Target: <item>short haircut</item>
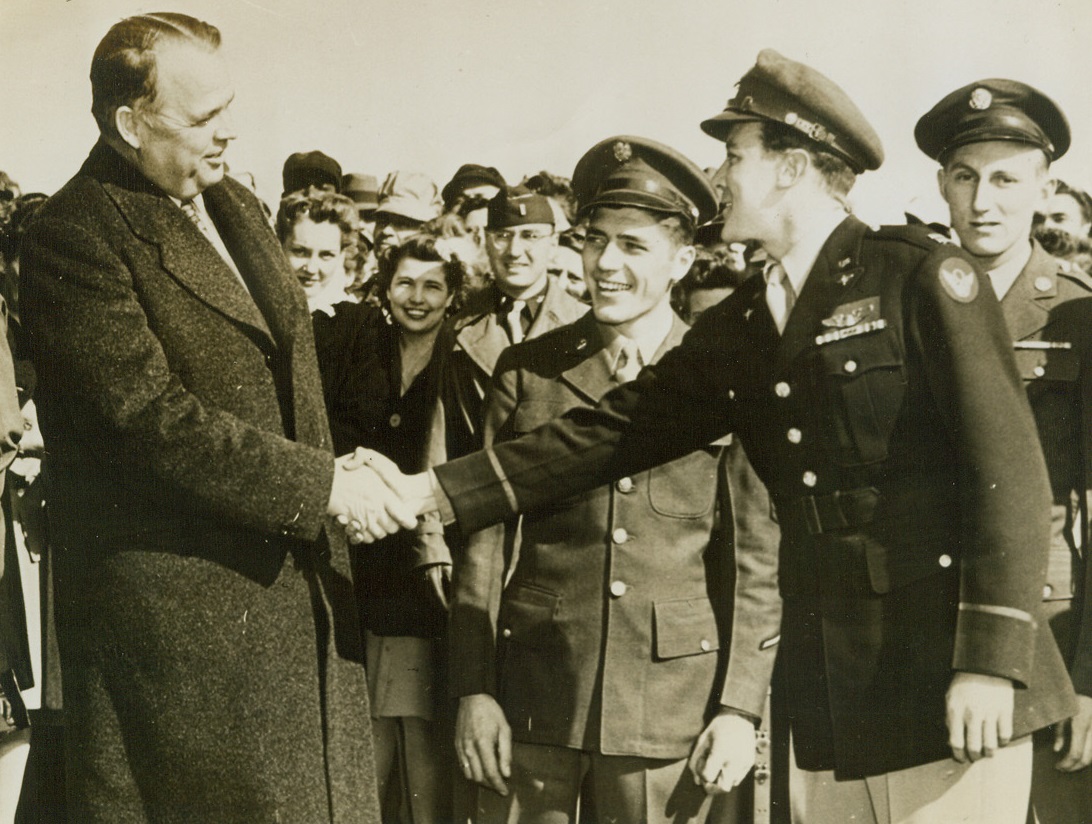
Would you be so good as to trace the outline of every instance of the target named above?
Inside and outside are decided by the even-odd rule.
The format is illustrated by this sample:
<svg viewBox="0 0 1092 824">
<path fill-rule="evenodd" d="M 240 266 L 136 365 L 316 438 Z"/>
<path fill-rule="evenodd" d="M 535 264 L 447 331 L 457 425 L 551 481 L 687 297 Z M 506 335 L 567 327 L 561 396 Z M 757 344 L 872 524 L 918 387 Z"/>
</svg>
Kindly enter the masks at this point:
<svg viewBox="0 0 1092 824">
<path fill-rule="evenodd" d="M 187 15 L 171 12 L 161 12 L 130 17 L 118 22 L 109 30 L 96 49 L 91 64 L 92 112 L 102 135 L 117 138 L 114 113 L 122 106 L 134 107 L 139 103 L 154 103 L 156 95 L 156 49 L 162 42 L 189 43 L 214 51 L 220 47 L 220 32 L 216 27 Z"/>
<path fill-rule="evenodd" d="M 822 149 L 814 142 L 792 127 L 769 120 L 761 120 L 761 138 L 764 149 L 768 152 L 784 152 L 795 149 L 805 151 L 810 156 L 813 165 L 821 176 L 829 192 L 839 199 L 846 198 L 856 181 L 857 175 L 845 160 L 838 156 Z"/>
<path fill-rule="evenodd" d="M 1054 181 L 1054 195 L 1068 195 L 1077 203 L 1080 209 L 1083 222 L 1088 223 L 1092 223 L 1092 197 L 1086 192 L 1070 185 L 1059 179 Z"/>
<path fill-rule="evenodd" d="M 341 232 L 341 245 L 343 249 L 356 245 L 359 226 L 359 216 L 355 203 L 348 197 L 312 187 L 307 189 L 291 193 L 281 200 L 275 223 L 277 238 L 284 243 L 295 224 L 305 217 L 316 223 L 331 223 L 337 225 Z"/>
<path fill-rule="evenodd" d="M 409 237 L 389 254 L 379 259 L 375 285 L 373 293 L 383 308 L 389 310 L 388 292 L 398 267 L 403 260 L 410 259 L 441 264 L 443 274 L 449 293 L 454 297 L 447 313 L 453 314 L 461 308 L 465 297 L 465 291 L 468 272 L 468 262 L 463 262 L 457 254 L 441 249 L 447 239 L 426 232 L 422 232 Z"/>
<path fill-rule="evenodd" d="M 672 288 L 671 303 L 677 314 L 686 317 L 686 305 L 690 295 L 697 291 L 727 288 L 736 289 L 748 278 L 748 272 L 738 272 L 730 266 L 727 246 L 710 250 L 702 248 L 698 249 L 693 263 L 685 276 Z"/>
</svg>

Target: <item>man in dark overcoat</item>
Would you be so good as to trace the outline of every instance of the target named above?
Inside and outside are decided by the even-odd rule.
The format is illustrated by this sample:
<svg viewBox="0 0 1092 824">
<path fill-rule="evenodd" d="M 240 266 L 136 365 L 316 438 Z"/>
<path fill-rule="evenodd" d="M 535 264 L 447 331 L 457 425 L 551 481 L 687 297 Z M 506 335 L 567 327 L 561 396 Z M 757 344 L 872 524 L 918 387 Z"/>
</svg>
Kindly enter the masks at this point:
<svg viewBox="0 0 1092 824">
<path fill-rule="evenodd" d="M 882 145 L 862 114 L 840 88 L 817 71 L 765 49 L 723 112 L 701 125 L 727 145 L 720 177 L 726 240 L 759 239 L 769 258 L 763 278 L 754 277 L 701 317 L 680 345 L 590 410 L 574 410 L 533 433 L 434 469 L 440 490 L 424 475 L 401 481 L 404 497 L 473 529 L 680 456 L 735 430 L 772 498 L 781 529 L 779 581 L 784 611 L 779 658 L 798 765 L 816 776 L 801 792 L 809 821 L 925 821 L 1022 822 L 1030 780 L 1030 733 L 1072 714 L 1076 706 L 1056 644 L 1038 614 L 1049 536 L 1049 482 L 1000 308 L 983 275 L 965 252 L 912 227 L 871 228 L 845 212 L 846 197 L 858 174 L 882 164 Z"/>
<path fill-rule="evenodd" d="M 1049 622 L 1068 665 L 1080 711 L 1069 721 L 1038 732 L 1035 737 L 1032 799 L 1038 824 L 1092 820 L 1092 667 L 1092 611 L 1087 602 L 1090 586 L 1088 497 L 1092 488 L 1092 279 L 1081 269 L 1051 256 L 1030 236 L 1037 209 L 1043 209 L 1052 190 L 1048 167 L 1070 148 L 1070 131 L 1064 113 L 1047 95 L 1023 83 L 1006 79 L 984 79 L 948 94 L 920 119 L 914 132 L 920 149 L 942 164 L 938 180 L 961 245 L 979 261 L 998 297 L 1040 437 L 1051 485 L 1051 538 L 1047 576 L 1042 588 L 1043 620 Z"/>
<path fill-rule="evenodd" d="M 38 376 L 38 408 L 54 483 L 49 515 L 55 548 L 59 637 L 64 671 L 69 817 L 80 822 L 377 821 L 367 701 L 360 637 L 342 530 L 328 516 L 369 520 L 366 473 L 349 472 L 333 458 L 305 300 L 254 195 L 224 174 L 224 150 L 234 136 L 228 109 L 234 94 L 214 27 L 181 14 L 148 14 L 119 21 L 99 44 L 92 62 L 93 107 L 101 137 L 78 174 L 44 206 L 23 244 L 23 315 Z"/>
</svg>

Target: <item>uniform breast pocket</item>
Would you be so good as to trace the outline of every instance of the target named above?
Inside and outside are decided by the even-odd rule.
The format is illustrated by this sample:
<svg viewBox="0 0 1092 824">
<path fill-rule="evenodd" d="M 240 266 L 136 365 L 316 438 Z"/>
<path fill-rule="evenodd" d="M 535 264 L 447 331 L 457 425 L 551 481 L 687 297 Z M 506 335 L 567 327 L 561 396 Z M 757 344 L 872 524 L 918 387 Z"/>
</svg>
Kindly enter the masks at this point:
<svg viewBox="0 0 1092 824">
<path fill-rule="evenodd" d="M 1061 383 L 1065 385 L 1070 385 L 1077 380 L 1080 370 L 1080 358 L 1077 352 L 1067 349 L 1041 349 L 1021 348 L 1021 342 L 1015 342 L 1015 356 L 1018 370 L 1024 381 L 1033 386 L 1039 384 Z"/>
<path fill-rule="evenodd" d="M 866 465 L 884 460 L 888 453 L 888 442 L 902 407 L 906 384 L 904 359 L 895 333 L 888 328 L 869 334 L 819 346 L 816 353 L 816 387 L 820 401 L 818 426 L 836 462 L 843 466 Z"/>
<path fill-rule="evenodd" d="M 715 614 L 709 601 L 704 599 L 675 599 L 654 602 L 655 637 L 654 642 L 655 660 L 666 660 L 708 653 L 719 649 L 721 645 Z"/>
<path fill-rule="evenodd" d="M 560 596 L 547 590 L 520 583 L 504 596 L 498 622 L 502 640 L 507 644 L 539 649 L 556 647 L 558 640 L 554 619 L 561 600 Z"/>
<path fill-rule="evenodd" d="M 682 458 L 650 470 L 649 479 L 650 505 L 655 512 L 666 517 L 693 519 L 707 515 L 714 506 L 717 484 L 717 458 L 702 449 Z"/>
</svg>

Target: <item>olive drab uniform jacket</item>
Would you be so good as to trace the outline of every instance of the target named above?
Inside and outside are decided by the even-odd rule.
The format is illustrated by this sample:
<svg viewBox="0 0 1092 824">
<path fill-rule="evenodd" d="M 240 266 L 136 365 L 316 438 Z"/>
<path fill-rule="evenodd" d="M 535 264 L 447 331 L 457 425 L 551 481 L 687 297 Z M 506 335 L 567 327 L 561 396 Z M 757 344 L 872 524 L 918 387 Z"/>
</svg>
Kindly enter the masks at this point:
<svg viewBox="0 0 1092 824">
<path fill-rule="evenodd" d="M 806 770 L 834 769 L 840 779 L 873 775 L 949 758 L 944 695 L 956 670 L 1010 678 L 1016 686 L 1015 734 L 1022 735 L 1071 715 L 1076 706 L 1061 657 L 1047 627 L 1037 621 L 1049 542 L 1049 484 L 1037 436 L 1000 309 L 985 277 L 959 247 L 939 243 L 914 226 L 872 229 L 850 216 L 828 237 L 780 336 L 766 305 L 763 280 L 755 277 L 703 316 L 679 345 L 632 382 L 607 394 L 595 410 L 575 410 L 527 436 L 435 469 L 462 528 L 473 529 L 677 457 L 735 431 L 773 499 L 781 529 L 779 581 L 784 601 L 781 656 L 798 763 Z"/>
<path fill-rule="evenodd" d="M 1017 366 L 1026 387 L 1046 461 L 1052 495 L 1050 556 L 1042 595 L 1045 602 L 1073 601 L 1068 620 L 1051 621 L 1061 650 L 1067 661 L 1076 692 L 1092 696 L 1092 611 L 1087 604 L 1090 568 L 1087 562 L 1090 535 L 1089 496 L 1092 491 L 1092 278 L 1076 267 L 1052 257 L 1035 242 L 1031 258 L 1000 303 L 1013 342 Z"/>
<path fill-rule="evenodd" d="M 517 741 L 576 748 L 605 754 L 677 759 L 686 757 L 709 717 L 723 705 L 760 717 L 773 665 L 781 617 L 776 575 L 778 535 L 767 494 L 737 443 L 722 442 L 475 534 L 456 570 L 451 623 L 451 677 L 456 696 L 487 692 L 499 700 Z M 590 311 L 577 321 L 506 350 L 498 362 L 485 420 L 487 443 L 513 438 L 574 408 L 590 407 L 616 383 L 600 326 Z M 677 317 L 658 355 L 678 345 L 687 328 Z M 505 569 L 506 547 L 517 544 L 515 568 Z"/>
</svg>

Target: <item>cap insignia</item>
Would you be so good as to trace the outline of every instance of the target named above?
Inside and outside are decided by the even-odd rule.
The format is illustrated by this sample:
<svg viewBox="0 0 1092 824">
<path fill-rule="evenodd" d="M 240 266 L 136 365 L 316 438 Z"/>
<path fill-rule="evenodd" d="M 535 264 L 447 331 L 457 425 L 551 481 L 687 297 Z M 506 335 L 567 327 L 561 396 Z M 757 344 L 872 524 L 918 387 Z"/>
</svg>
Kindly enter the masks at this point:
<svg viewBox="0 0 1092 824">
<path fill-rule="evenodd" d="M 613 147 L 613 153 L 616 160 L 620 163 L 627 163 L 632 157 L 633 152 L 631 145 L 625 141 L 617 141 Z"/>
<path fill-rule="evenodd" d="M 524 203 L 517 204 L 520 216 L 527 216 L 527 205 Z"/>
<path fill-rule="evenodd" d="M 788 125 L 792 126 L 796 124 L 798 119 L 798 115 L 794 112 L 787 112 L 784 117 L 784 122 Z"/>
<path fill-rule="evenodd" d="M 972 109 L 979 110 L 985 110 L 989 108 L 993 100 L 991 92 L 987 89 L 982 87 L 977 87 L 972 93 L 969 101 L 969 105 Z"/>
</svg>

